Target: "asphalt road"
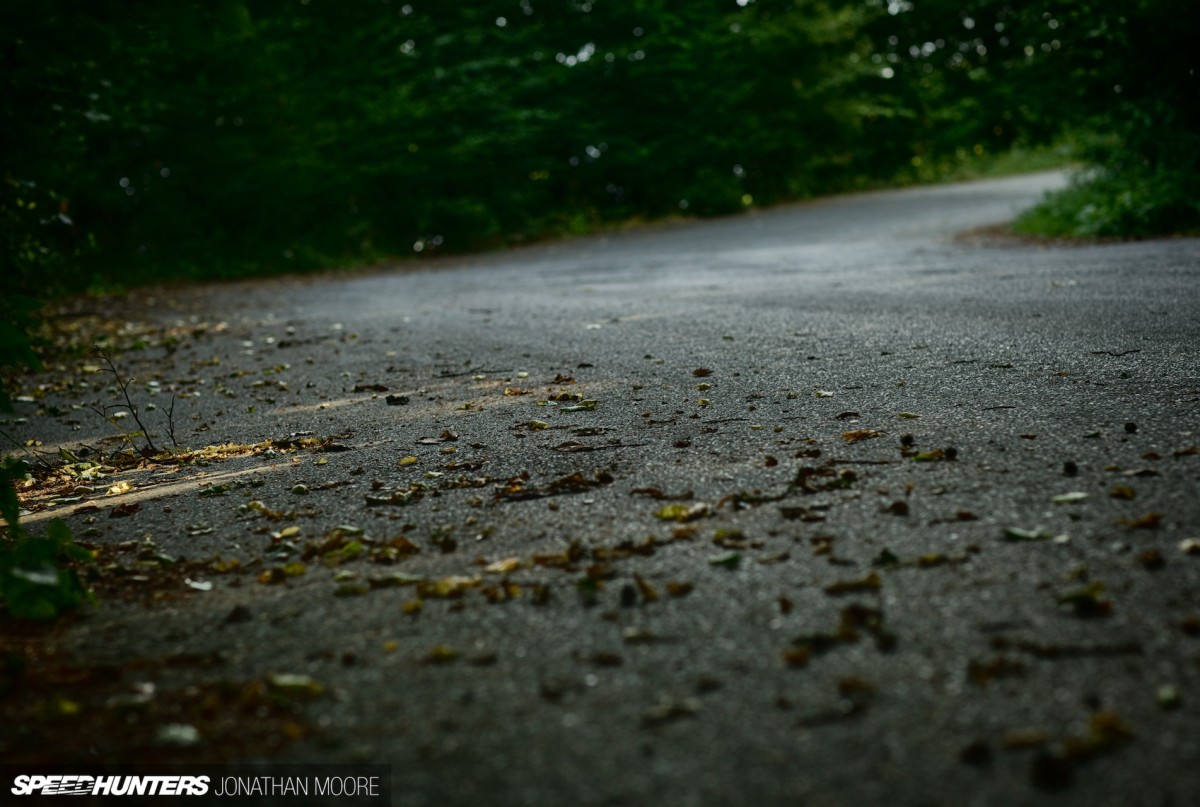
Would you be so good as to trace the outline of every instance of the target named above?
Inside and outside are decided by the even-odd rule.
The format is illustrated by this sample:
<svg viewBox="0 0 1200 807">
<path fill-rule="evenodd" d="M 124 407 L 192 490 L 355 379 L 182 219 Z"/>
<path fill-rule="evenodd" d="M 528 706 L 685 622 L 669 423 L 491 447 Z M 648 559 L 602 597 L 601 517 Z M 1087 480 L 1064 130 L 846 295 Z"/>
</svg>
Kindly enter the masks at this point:
<svg viewBox="0 0 1200 807">
<path fill-rule="evenodd" d="M 956 234 L 1010 218 L 1063 178 L 1045 175 L 842 197 L 710 222 L 674 224 L 402 270 L 142 292 L 123 303 L 126 318 L 154 326 L 146 347 L 114 354 L 158 419 L 175 391 L 180 445 L 261 444 L 207 464 L 117 472 L 78 502 L 29 498 L 33 526 L 57 514 L 100 547 L 149 537 L 203 588 L 142 568 L 149 600 L 109 580 L 110 597 L 40 642 L 76 666 L 121 670 L 115 690 L 153 680 L 160 703 L 186 688 L 304 674 L 323 690 L 301 699 L 290 726 L 253 729 L 253 712 L 221 724 L 175 715 L 197 729 L 169 758 L 391 763 L 397 804 L 1007 804 L 1182 805 L 1200 800 L 1200 558 L 1180 546 L 1200 532 L 1200 242 L 1186 239 L 1062 247 Z M 117 403 L 113 387 L 83 375 L 82 361 L 57 372 L 77 382 L 31 390 L 15 432 L 51 451 L 113 434 L 108 423 L 70 405 Z M 31 718 L 9 724 L 7 745 L 47 759 L 141 759 L 146 733 L 104 743 L 120 717 L 107 690 L 90 707 L 91 747 L 58 744 Z M 266 448 L 260 442 L 300 432 L 335 445 Z M 365 530 L 362 556 L 344 548 L 360 534 L 329 535 L 339 524 Z M 125 479 L 131 490 L 104 496 L 103 487 Z M 217 574 L 214 555 L 244 567 Z M 139 506 L 120 520 L 107 516 L 119 504 Z"/>
</svg>

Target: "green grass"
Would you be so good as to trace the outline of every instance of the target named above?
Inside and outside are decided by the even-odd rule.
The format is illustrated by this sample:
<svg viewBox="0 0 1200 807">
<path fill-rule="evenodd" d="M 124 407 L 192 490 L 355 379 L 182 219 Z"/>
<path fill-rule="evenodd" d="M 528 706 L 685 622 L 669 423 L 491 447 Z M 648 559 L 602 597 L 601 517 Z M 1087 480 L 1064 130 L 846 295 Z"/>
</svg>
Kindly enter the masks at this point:
<svg viewBox="0 0 1200 807">
<path fill-rule="evenodd" d="M 1061 238 L 1142 238 L 1165 235 L 1200 234 L 1200 199 L 1188 194 L 1186 185 L 1167 172 L 1122 172 L 1093 170 L 1079 173 L 1067 188 L 1050 193 L 1037 205 L 1019 216 L 1013 224 L 1013 230 L 1024 235 Z"/>
<path fill-rule="evenodd" d="M 937 167 L 935 176 L 922 177 L 922 181 L 956 182 L 969 180 L 999 178 L 1034 172 L 1067 168 L 1078 164 L 1074 145 L 1067 140 L 1046 146 L 1029 147 L 1019 145 L 998 153 L 983 152 L 978 154 L 961 148 L 954 157 L 945 158 Z"/>
</svg>

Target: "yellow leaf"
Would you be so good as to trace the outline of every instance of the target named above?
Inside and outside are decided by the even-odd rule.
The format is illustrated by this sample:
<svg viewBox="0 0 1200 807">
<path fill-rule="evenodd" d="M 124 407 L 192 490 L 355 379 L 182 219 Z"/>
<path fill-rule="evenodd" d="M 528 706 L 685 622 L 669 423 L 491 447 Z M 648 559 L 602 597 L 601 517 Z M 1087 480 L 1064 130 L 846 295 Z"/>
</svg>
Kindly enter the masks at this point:
<svg viewBox="0 0 1200 807">
<path fill-rule="evenodd" d="M 521 562 L 519 558 L 515 557 L 512 557 L 494 562 L 485 567 L 485 572 L 496 574 L 502 574 L 509 573 L 520 568 Z"/>
<path fill-rule="evenodd" d="M 855 592 L 877 590 L 881 588 L 882 584 L 882 578 L 874 571 L 872 571 L 863 578 L 857 580 L 843 581 L 825 587 L 825 592 L 832 595 Z"/>
<path fill-rule="evenodd" d="M 645 602 L 655 602 L 659 600 L 659 595 L 656 589 L 639 574 L 635 573 L 633 578 L 642 597 Z"/>
<path fill-rule="evenodd" d="M 849 443 L 853 443 L 868 439 L 881 437 L 884 433 L 880 431 L 871 429 L 861 429 L 848 431 L 842 433 L 842 439 Z"/>
</svg>

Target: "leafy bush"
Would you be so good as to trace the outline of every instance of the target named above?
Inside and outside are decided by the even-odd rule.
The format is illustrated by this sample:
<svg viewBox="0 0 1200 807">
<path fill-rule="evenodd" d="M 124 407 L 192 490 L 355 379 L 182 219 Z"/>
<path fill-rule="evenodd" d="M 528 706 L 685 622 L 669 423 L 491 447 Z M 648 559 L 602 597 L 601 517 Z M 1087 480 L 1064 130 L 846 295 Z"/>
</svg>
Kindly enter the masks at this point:
<svg viewBox="0 0 1200 807">
<path fill-rule="evenodd" d="M 33 348 L 32 333 L 39 323 L 35 312 L 40 308 L 40 302 L 29 297 L 13 294 L 0 298 L 0 412 L 9 412 L 13 409 L 3 373 L 21 366 L 36 369 L 40 368 L 40 362 Z"/>
<path fill-rule="evenodd" d="M 88 561 L 92 557 L 89 551 L 74 543 L 71 529 L 60 519 L 54 519 L 48 524 L 45 536 L 32 534 L 16 527 L 17 522 L 11 519 L 8 540 L 0 538 L 0 601 L 11 616 L 24 619 L 44 620 L 53 618 L 65 610 L 91 600 L 91 596 L 73 569 L 62 565 L 72 561 Z M 0 471 L 0 481 L 11 491 L 12 466 L 6 464 Z M 8 510 L 10 502 L 5 501 L 3 509 Z M 0 492 L 0 500 L 8 497 Z"/>
<path fill-rule="evenodd" d="M 1041 203 L 1018 217 L 1013 226 L 1016 231 L 1033 235 L 1061 237 L 1146 237 L 1164 233 L 1200 233 L 1200 197 L 1187 195 L 1177 177 L 1169 173 L 1116 172 L 1102 169 L 1080 173 L 1067 188 L 1050 193 Z"/>
<path fill-rule="evenodd" d="M 50 619 L 65 609 L 90 600 L 90 595 L 73 570 L 59 565 L 67 562 L 89 560 L 92 554 L 73 542 L 70 528 L 60 519 L 51 520 L 44 536 L 32 534 L 20 526 L 20 504 L 14 484 L 26 475 L 26 463 L 8 457 L 0 458 L 0 513 L 7 525 L 7 536 L 0 536 L 0 601 L 12 616 L 29 619 Z M 12 295 L 0 299 L 0 371 L 10 370 L 22 365 L 35 368 L 40 364 L 32 348 L 30 333 L 37 323 L 34 313 L 38 306 L 37 301 Z M 0 412 L 11 412 L 13 406 L 0 377 Z"/>
<path fill-rule="evenodd" d="M 1066 189 L 1052 196 L 1020 222 L 1023 230 L 1057 235 L 1136 236 L 1200 230 L 1200 99 L 1194 63 L 1194 29 L 1182 22 L 1194 15 L 1194 5 L 1184 0 L 1140 0 L 1112 5 L 1085 0 L 1053 0 L 1019 5 L 1006 0 L 926 0 L 913 4 L 889 4 L 900 13 L 874 19 L 869 29 L 880 47 L 882 69 L 895 74 L 900 106 L 933 125 L 922 127 L 916 142 L 936 154 L 954 145 L 990 152 L 1010 144 L 1043 143 L 1062 132 L 1079 133 L 1077 155 L 1092 168 Z"/>
<path fill-rule="evenodd" d="M 0 602 L 12 616 L 25 619 L 51 619 L 66 609 L 90 600 L 91 596 L 74 571 L 61 565 L 73 561 L 87 561 L 92 557 L 89 551 L 74 543 L 71 529 L 60 518 L 49 522 L 45 536 L 30 533 L 19 525 L 20 506 L 13 483 L 25 475 L 25 463 L 6 458 L 0 465 L 0 514 L 8 525 L 8 535 L 0 538 Z"/>
</svg>

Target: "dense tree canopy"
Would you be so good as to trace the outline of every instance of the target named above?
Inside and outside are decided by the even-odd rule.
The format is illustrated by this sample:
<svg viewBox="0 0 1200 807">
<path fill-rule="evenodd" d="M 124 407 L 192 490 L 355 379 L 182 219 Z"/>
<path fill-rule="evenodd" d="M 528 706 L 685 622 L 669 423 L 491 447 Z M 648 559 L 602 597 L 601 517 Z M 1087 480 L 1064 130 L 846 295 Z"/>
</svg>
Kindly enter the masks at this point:
<svg viewBox="0 0 1200 807">
<path fill-rule="evenodd" d="M 1073 0 L 1018 4 L 995 0 L 706 0 L 690 3 L 637 0 L 481 0 L 470 2 L 283 0 L 160 4 L 45 0 L 6 4 L 0 13 L 3 155 L 0 222 L 2 272 L 13 289 L 38 292 L 170 277 L 214 277 L 297 269 L 386 255 L 458 251 L 590 228 L 601 222 L 679 213 L 706 215 L 916 175 L 930 176 L 954 161 L 1075 132 L 1102 173 L 1111 205 L 1066 211 L 1085 232 L 1137 232 L 1196 227 L 1200 110 L 1189 7 L 1183 0 L 1141 0 L 1120 4 Z"/>
</svg>

